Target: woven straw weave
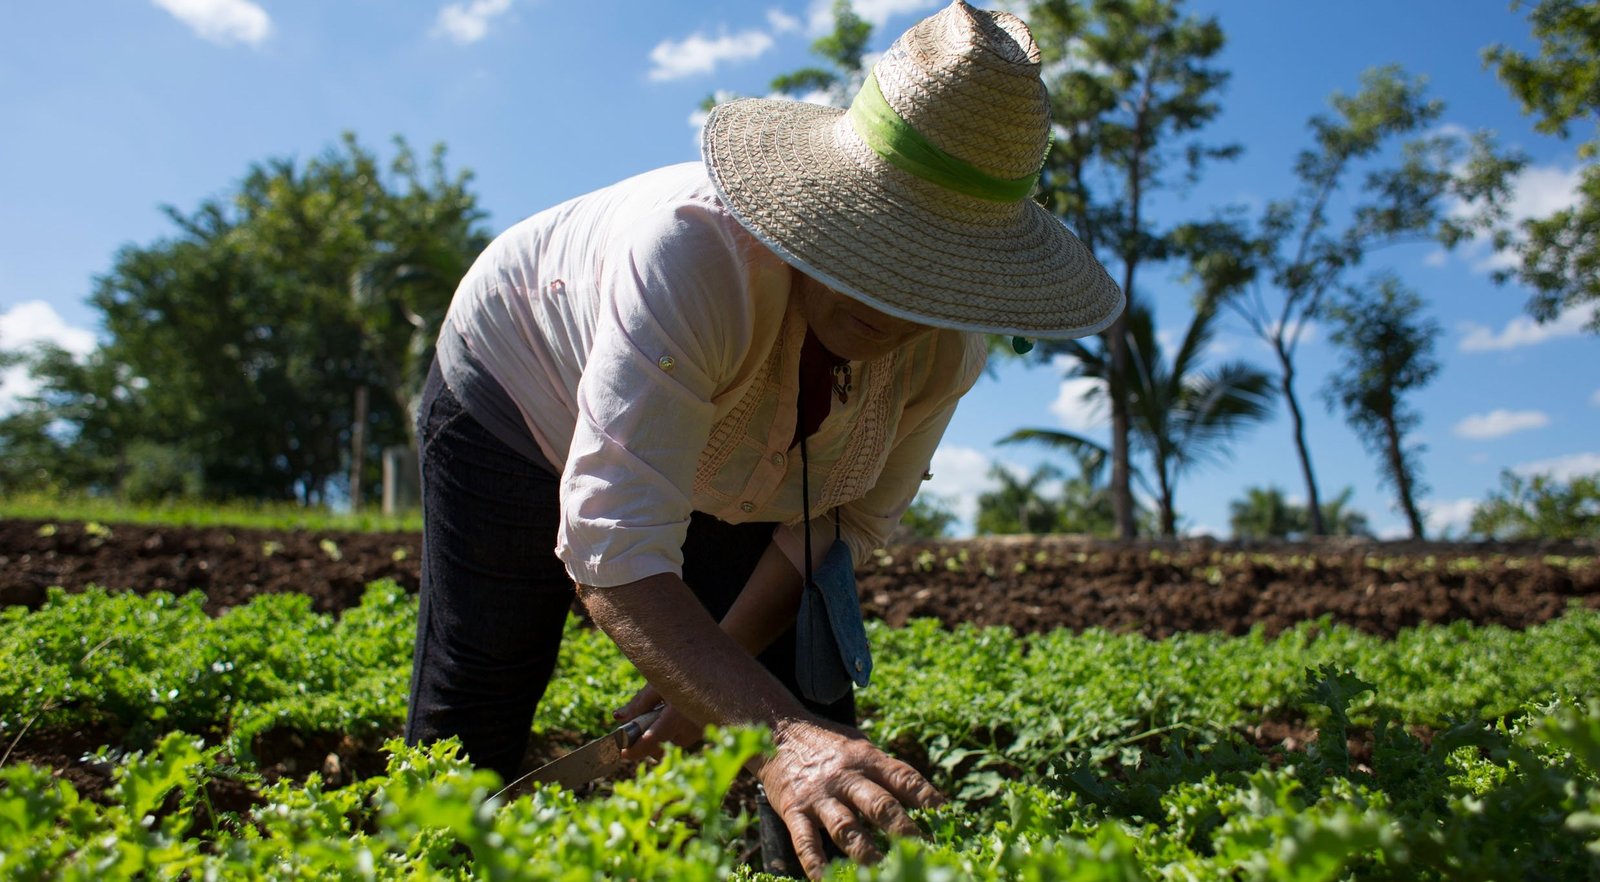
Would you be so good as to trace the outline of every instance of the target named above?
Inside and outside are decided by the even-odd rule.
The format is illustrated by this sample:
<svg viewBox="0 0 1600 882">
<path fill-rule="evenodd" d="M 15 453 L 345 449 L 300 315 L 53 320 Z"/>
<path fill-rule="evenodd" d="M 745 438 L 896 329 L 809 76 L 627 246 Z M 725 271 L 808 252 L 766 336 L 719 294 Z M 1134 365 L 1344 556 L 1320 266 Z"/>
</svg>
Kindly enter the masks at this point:
<svg viewBox="0 0 1600 882">
<path fill-rule="evenodd" d="M 752 234 L 792 264 L 835 289 L 898 317 L 935 326 L 1042 337 L 1080 337 L 1106 327 L 1123 307 L 1121 292 L 1089 251 L 1058 219 L 1028 198 L 1005 203 L 956 192 L 902 170 L 869 147 L 840 109 L 787 101 L 748 99 L 718 106 L 706 122 L 702 153 L 722 199 Z M 925 139 L 952 156 L 997 179 L 1020 179 L 1038 172 L 1049 141 L 1048 95 L 1040 78 L 1039 52 L 1023 22 L 1007 13 L 980 11 L 959 0 L 901 35 L 876 66 L 873 74 L 888 105 Z"/>
</svg>

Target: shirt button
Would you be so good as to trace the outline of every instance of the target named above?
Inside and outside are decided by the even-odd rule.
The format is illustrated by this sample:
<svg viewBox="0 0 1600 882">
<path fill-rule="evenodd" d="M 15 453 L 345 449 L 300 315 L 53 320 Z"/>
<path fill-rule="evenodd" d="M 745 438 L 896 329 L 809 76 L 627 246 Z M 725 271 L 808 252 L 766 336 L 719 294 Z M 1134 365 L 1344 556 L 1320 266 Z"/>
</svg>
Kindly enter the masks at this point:
<svg viewBox="0 0 1600 882">
<path fill-rule="evenodd" d="M 675 361 L 673 357 L 669 355 L 663 355 L 658 360 L 659 367 L 664 371 L 671 372 L 675 366 Z"/>
<path fill-rule="evenodd" d="M 773 466 L 780 468 L 784 466 L 786 460 L 784 454 L 775 452 L 772 455 L 770 460 Z"/>
<path fill-rule="evenodd" d="M 740 509 L 746 513 L 750 513 L 754 511 L 755 507 L 753 503 L 747 501 L 740 504 Z"/>
</svg>

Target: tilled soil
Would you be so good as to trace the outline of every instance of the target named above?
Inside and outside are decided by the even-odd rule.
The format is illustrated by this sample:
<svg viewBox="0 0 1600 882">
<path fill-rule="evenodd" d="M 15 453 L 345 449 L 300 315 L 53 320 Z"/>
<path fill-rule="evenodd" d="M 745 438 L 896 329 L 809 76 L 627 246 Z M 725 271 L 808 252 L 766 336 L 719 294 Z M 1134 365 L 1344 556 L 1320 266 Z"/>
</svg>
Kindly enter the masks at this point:
<svg viewBox="0 0 1600 882">
<path fill-rule="evenodd" d="M 1559 616 L 1572 602 L 1600 608 L 1600 568 L 1594 543 L 1495 545 L 1388 543 L 1252 546 L 1206 542 L 1116 544 L 1061 537 L 1012 537 L 897 546 L 859 564 L 858 579 L 864 613 L 897 626 L 914 617 L 935 617 L 947 625 L 1007 626 L 1022 632 L 1098 627 L 1161 638 L 1181 631 L 1245 632 L 1260 624 L 1269 634 L 1324 615 L 1371 633 L 1387 635 L 1419 623 L 1464 620 L 1522 628 Z M 318 611 L 336 613 L 358 603 L 367 582 L 388 577 L 410 592 L 419 584 L 420 538 L 413 533 L 266 531 L 235 528 L 185 528 L 0 520 L 0 605 L 39 606 L 51 585 L 78 592 L 88 585 L 141 592 L 204 592 L 213 615 L 263 593 L 294 592 L 309 595 Z"/>
<path fill-rule="evenodd" d="M 1383 636 L 1422 622 L 1468 621 L 1522 628 L 1557 617 L 1573 603 L 1600 609 L 1600 549 L 1593 543 L 1491 545 L 1388 543 L 1247 546 L 1212 542 L 1110 543 L 1062 537 L 1012 537 L 895 546 L 857 567 L 864 614 L 897 626 L 918 617 L 1030 632 L 1097 627 L 1160 638 L 1182 631 L 1245 632 L 1258 625 L 1270 634 L 1320 616 Z M 51 585 L 78 592 L 90 585 L 142 593 L 204 591 L 207 611 L 215 615 L 264 593 L 295 592 L 309 595 L 316 610 L 334 614 L 357 604 L 368 582 L 385 577 L 414 592 L 419 584 L 419 535 L 55 523 L 0 519 L 0 606 L 39 607 Z M 274 731 L 257 748 L 261 774 L 270 779 L 319 771 L 332 785 L 378 773 L 384 761 L 378 747 L 332 736 Z M 12 760 L 53 768 L 91 796 L 109 785 L 109 767 L 86 756 L 96 745 L 119 743 L 115 732 L 32 732 L 8 745 Z M 578 744 L 576 733 L 558 733 L 530 748 L 529 763 L 543 762 Z M 216 799 L 248 808 L 252 792 L 244 784 L 222 781 Z M 1305 732 L 1247 732 L 1253 742 L 1292 745 Z"/>
</svg>

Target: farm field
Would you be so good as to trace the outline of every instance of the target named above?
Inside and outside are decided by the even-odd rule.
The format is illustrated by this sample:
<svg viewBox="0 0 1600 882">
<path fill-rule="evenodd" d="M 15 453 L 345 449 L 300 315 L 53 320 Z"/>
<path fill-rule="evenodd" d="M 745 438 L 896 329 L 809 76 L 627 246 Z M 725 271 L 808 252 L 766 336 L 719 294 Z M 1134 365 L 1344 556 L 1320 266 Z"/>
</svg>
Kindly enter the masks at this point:
<svg viewBox="0 0 1600 882">
<path fill-rule="evenodd" d="M 860 698 L 865 732 L 926 772 L 952 801 L 921 818 L 929 839 L 896 843 L 878 868 L 835 867 L 838 879 L 1590 879 L 1600 874 L 1600 570 L 1592 547 L 1349 546 L 1262 548 L 1208 545 L 1122 547 L 1040 539 L 899 546 L 862 565 L 859 573 L 878 669 Z M 414 534 L 297 532 L 1 520 L 0 534 L 0 878 L 751 878 L 750 782 L 738 769 L 762 735 L 724 731 L 709 746 L 576 795 L 549 789 L 503 803 L 490 776 L 469 771 L 446 747 L 410 751 L 390 742 L 402 725 L 418 562 Z M 529 763 L 549 759 L 598 732 L 638 680 L 617 652 L 575 615 L 557 677 L 536 721 Z"/>
</svg>

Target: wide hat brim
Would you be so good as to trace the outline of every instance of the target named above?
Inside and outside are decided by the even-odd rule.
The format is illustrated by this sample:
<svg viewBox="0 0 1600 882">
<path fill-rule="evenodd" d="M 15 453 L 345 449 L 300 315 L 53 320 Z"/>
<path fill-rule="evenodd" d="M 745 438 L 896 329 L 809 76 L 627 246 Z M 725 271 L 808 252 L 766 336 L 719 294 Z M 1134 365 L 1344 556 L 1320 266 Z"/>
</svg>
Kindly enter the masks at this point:
<svg viewBox="0 0 1600 882">
<path fill-rule="evenodd" d="M 721 199 L 748 231 L 787 262 L 833 288 L 894 316 L 937 327 L 1042 338 L 1068 338 L 1090 335 L 1108 327 L 1124 307 L 1123 294 L 1086 246 L 1053 215 L 1030 198 L 1001 203 L 949 191 L 887 163 L 859 138 L 842 109 L 787 100 L 745 99 L 718 105 L 710 114 L 702 135 L 702 156 Z"/>
</svg>

